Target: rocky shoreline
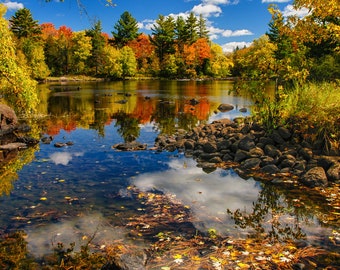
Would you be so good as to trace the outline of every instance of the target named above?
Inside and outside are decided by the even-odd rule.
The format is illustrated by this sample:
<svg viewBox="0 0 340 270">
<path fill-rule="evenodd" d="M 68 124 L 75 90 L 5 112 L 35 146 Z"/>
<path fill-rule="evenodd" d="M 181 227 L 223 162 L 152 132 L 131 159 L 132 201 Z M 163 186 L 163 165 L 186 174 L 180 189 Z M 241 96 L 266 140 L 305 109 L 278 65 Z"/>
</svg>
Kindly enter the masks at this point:
<svg viewBox="0 0 340 270">
<path fill-rule="evenodd" d="M 217 167 L 232 168 L 243 178 L 247 178 L 251 176 L 257 176 L 277 184 L 282 183 L 300 183 L 308 187 L 327 186 L 330 182 L 340 183 L 340 157 L 322 155 L 322 151 L 305 140 L 303 138 L 302 134 L 296 133 L 284 127 L 280 127 L 269 133 L 261 126 L 246 119 L 240 120 L 221 119 L 210 124 L 205 124 L 194 128 L 188 132 L 183 130 L 179 130 L 172 136 L 159 135 L 156 139 L 154 149 L 160 151 L 173 151 L 177 150 L 183 152 L 188 157 L 192 157 L 197 161 L 197 165 L 207 172 L 215 170 Z"/>
</svg>

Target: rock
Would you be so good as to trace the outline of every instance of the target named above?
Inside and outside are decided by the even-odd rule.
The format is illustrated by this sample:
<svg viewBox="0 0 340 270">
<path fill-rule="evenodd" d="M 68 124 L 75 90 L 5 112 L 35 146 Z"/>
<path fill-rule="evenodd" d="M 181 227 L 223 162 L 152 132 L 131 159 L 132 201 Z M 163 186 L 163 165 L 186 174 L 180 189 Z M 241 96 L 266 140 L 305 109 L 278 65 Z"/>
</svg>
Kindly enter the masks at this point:
<svg viewBox="0 0 340 270">
<path fill-rule="evenodd" d="M 234 160 L 234 161 L 239 163 L 249 158 L 250 158 L 250 154 L 247 151 L 239 149 L 239 151 L 238 149 L 235 155 Z"/>
<path fill-rule="evenodd" d="M 281 156 L 279 162 L 280 162 L 279 167 L 282 168 L 289 168 L 293 167 L 296 161 L 296 158 L 293 156 L 289 154 Z"/>
<path fill-rule="evenodd" d="M 203 144 L 203 151 L 207 153 L 212 153 L 217 152 L 217 147 L 216 143 L 209 141 Z"/>
<path fill-rule="evenodd" d="M 264 149 L 265 154 L 273 158 L 275 158 L 281 156 L 281 153 L 275 146 L 271 145 L 266 145 Z"/>
<path fill-rule="evenodd" d="M 131 151 L 146 150 L 147 148 L 147 144 L 143 144 L 136 141 L 134 141 L 132 142 L 120 143 L 112 146 L 112 148 L 123 151 Z"/>
<path fill-rule="evenodd" d="M 286 140 L 287 142 L 288 138 L 289 140 L 292 134 L 291 133 L 288 129 L 283 127 L 279 127 L 277 130 L 279 135 L 285 140 Z"/>
<path fill-rule="evenodd" d="M 52 142 L 53 138 L 52 136 L 46 136 L 41 139 L 42 143 L 46 144 L 50 144 Z"/>
<path fill-rule="evenodd" d="M 249 136 L 248 135 L 246 136 L 240 140 L 238 144 L 238 148 L 242 150 L 248 151 L 253 148 L 255 148 L 255 143 L 253 139 Z"/>
<path fill-rule="evenodd" d="M 0 104 L 0 128 L 1 134 L 5 134 L 7 131 L 11 131 L 17 126 L 18 122 L 17 116 L 16 115 L 13 109 L 8 106 L 4 104 Z"/>
<path fill-rule="evenodd" d="M 336 164 L 334 164 L 326 171 L 327 179 L 332 182 L 339 182 L 340 180 L 340 164 L 338 163 Z"/>
<path fill-rule="evenodd" d="M 305 148 L 301 148 L 298 152 L 299 155 L 304 159 L 308 161 L 312 159 L 313 157 L 313 153 L 311 148 L 303 147 Z"/>
<path fill-rule="evenodd" d="M 225 112 L 230 111 L 234 109 L 234 106 L 230 104 L 220 104 L 217 109 L 222 112 Z"/>
<path fill-rule="evenodd" d="M 261 168 L 261 171 L 268 174 L 275 174 L 279 172 L 280 170 L 277 166 L 273 164 L 268 164 L 270 165 L 267 165 Z"/>
<path fill-rule="evenodd" d="M 247 108 L 243 108 L 245 107 L 239 109 L 239 111 L 243 113 L 246 113 L 247 112 Z"/>
<path fill-rule="evenodd" d="M 279 144 L 281 145 L 285 143 L 285 141 L 282 137 L 278 131 L 279 130 L 274 130 L 271 136 L 271 137 L 275 143 Z"/>
<path fill-rule="evenodd" d="M 222 159 L 219 157 L 218 156 L 211 158 L 209 161 L 209 163 L 214 163 L 219 164 L 217 163 L 222 163 Z"/>
<path fill-rule="evenodd" d="M 54 145 L 54 147 L 59 148 L 66 146 L 68 144 L 61 142 L 56 142 Z"/>
<path fill-rule="evenodd" d="M 260 158 L 264 156 L 264 152 L 261 148 L 257 147 L 250 149 L 249 153 L 251 157 L 258 157 Z"/>
<path fill-rule="evenodd" d="M 326 174 L 323 168 L 321 167 L 314 167 L 306 172 L 302 177 L 301 180 L 301 182 L 310 187 L 323 186 L 327 186 L 328 183 Z"/>
<path fill-rule="evenodd" d="M 193 140 L 186 140 L 184 143 L 184 148 L 187 150 L 193 150 L 195 147 L 195 141 Z"/>
<path fill-rule="evenodd" d="M 4 145 L 0 145 L 0 150 L 7 150 L 11 151 L 17 149 L 22 149 L 27 148 L 27 145 L 24 143 L 16 142 L 12 142 L 14 143 L 9 143 Z"/>
<path fill-rule="evenodd" d="M 243 170 L 258 169 L 261 162 L 261 159 L 257 158 L 250 158 L 246 160 L 241 163 L 240 166 Z"/>
</svg>

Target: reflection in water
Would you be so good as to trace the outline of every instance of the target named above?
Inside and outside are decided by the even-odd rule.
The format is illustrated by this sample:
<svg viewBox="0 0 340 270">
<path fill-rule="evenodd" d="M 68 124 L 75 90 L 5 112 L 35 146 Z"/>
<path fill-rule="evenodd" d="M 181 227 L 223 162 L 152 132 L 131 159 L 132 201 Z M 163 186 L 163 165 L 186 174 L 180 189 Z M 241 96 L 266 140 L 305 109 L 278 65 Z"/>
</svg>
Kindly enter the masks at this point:
<svg viewBox="0 0 340 270">
<path fill-rule="evenodd" d="M 163 81 L 154 80 L 152 81 L 131 81 L 103 83 L 81 83 L 79 91 L 60 91 L 61 88 L 54 85 L 40 85 L 42 103 L 39 108 L 42 112 L 59 118 L 53 121 L 47 121 L 47 134 L 56 135 L 62 129 L 71 131 L 79 127 L 95 129 L 100 136 L 105 136 L 105 126 L 116 120 L 124 140 L 129 139 L 127 133 L 132 132 L 133 137 L 139 135 L 138 125 L 143 125 L 154 122 L 155 129 L 161 133 L 172 134 L 177 128 L 188 129 L 198 124 L 207 122 L 210 117 L 218 118 L 244 116 L 238 109 L 251 106 L 250 100 L 227 94 L 232 87 L 232 82 L 226 81 L 195 82 Z M 228 113 L 219 113 L 217 107 L 222 103 L 228 103 L 234 105 L 236 109 Z M 49 89 L 53 89 L 50 95 L 46 95 Z"/>
<path fill-rule="evenodd" d="M 84 154 L 82 153 L 78 153 L 60 152 L 55 152 L 50 155 L 50 159 L 54 162 L 54 164 L 58 165 L 59 164 L 64 165 L 68 165 L 68 163 L 72 160 L 72 156 L 81 156 Z"/>
<path fill-rule="evenodd" d="M 67 248 L 71 243 L 75 243 L 74 250 L 75 252 L 79 252 L 81 247 L 87 245 L 91 239 L 91 245 L 99 247 L 103 247 L 106 245 L 114 243 L 116 240 L 127 241 L 125 236 L 127 233 L 123 228 L 110 225 L 100 213 L 92 213 L 92 214 L 79 217 L 56 224 L 51 224 L 42 228 L 28 229 L 27 234 L 28 249 L 35 257 L 39 258 L 46 254 L 53 252 L 53 248 L 56 248 L 58 243 L 63 243 Z"/>
<path fill-rule="evenodd" d="M 296 200 L 289 198 L 289 191 L 281 192 L 277 187 L 270 185 L 263 185 L 251 178 L 246 181 L 231 171 L 219 170 L 209 174 L 204 174 L 201 169 L 195 167 L 195 162 L 188 160 L 179 159 L 169 162 L 169 170 L 164 172 L 148 173 L 140 175 L 132 180 L 132 184 L 142 191 L 160 191 L 166 194 L 174 194 L 178 200 L 190 207 L 196 229 L 205 232 L 212 228 L 217 230 L 220 235 L 237 235 L 243 237 L 250 235 L 259 239 L 265 237 L 271 240 L 279 241 L 296 240 L 304 239 L 311 243 L 323 246 L 328 245 L 326 236 L 332 234 L 332 228 L 322 228 L 314 212 L 309 209 L 301 208 L 299 204 L 295 204 Z"/>
<path fill-rule="evenodd" d="M 194 224 L 198 230 L 206 231 L 210 228 L 218 229 L 220 233 L 225 234 L 231 227 L 231 220 L 226 214 L 227 209 L 235 210 L 240 208 L 250 211 L 259 194 L 260 188 L 254 180 L 244 180 L 231 171 L 225 171 L 219 170 L 208 175 L 201 171 L 203 170 L 196 167 L 193 161 L 174 160 L 169 163 L 170 169 L 165 172 L 143 174 L 134 179 L 132 184 L 143 191 L 156 189 L 165 193 L 175 194 L 177 199 L 181 200 L 185 205 L 189 205 L 197 223 Z"/>
</svg>

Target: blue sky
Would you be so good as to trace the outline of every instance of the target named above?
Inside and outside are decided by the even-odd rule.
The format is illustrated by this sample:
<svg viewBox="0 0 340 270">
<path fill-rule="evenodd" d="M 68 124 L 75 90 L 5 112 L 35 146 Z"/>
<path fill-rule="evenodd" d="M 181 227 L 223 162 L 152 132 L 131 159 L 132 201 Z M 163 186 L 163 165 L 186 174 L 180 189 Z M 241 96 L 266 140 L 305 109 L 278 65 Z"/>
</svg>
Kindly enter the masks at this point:
<svg viewBox="0 0 340 270">
<path fill-rule="evenodd" d="M 270 4 L 276 4 L 284 14 L 289 15 L 301 12 L 305 14 L 306 10 L 298 11 L 293 10 L 292 5 L 293 0 L 113 0 L 114 6 L 107 5 L 106 0 L 65 0 L 62 3 L 57 0 L 52 0 L 49 4 L 42 0 L 19 0 L 15 1 L 5 0 L 0 0 L 0 3 L 4 3 L 9 7 L 5 17 L 9 19 L 15 12 L 19 8 L 27 8 L 31 11 L 33 18 L 41 24 L 48 22 L 53 23 L 57 29 L 62 25 L 66 25 L 74 31 L 78 31 L 91 28 L 95 20 L 101 20 L 103 31 L 107 33 L 111 36 L 111 32 L 114 31 L 114 26 L 123 12 L 128 11 L 138 21 L 140 28 L 140 32 L 151 34 L 150 28 L 159 15 L 183 16 L 184 17 L 193 11 L 198 17 L 201 13 L 206 20 L 211 40 L 223 47 L 224 51 L 230 51 L 237 46 L 241 47 L 250 45 L 253 40 L 258 38 L 268 30 L 268 24 L 271 18 L 267 9 Z M 84 8 L 80 8 L 78 3 L 80 1 Z"/>
</svg>

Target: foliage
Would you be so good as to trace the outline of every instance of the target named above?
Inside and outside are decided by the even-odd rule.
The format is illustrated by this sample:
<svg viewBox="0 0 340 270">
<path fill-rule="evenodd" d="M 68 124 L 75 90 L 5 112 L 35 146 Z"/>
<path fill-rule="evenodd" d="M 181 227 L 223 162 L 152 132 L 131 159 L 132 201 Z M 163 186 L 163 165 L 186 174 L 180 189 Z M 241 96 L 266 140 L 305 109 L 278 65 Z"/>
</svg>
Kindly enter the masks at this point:
<svg viewBox="0 0 340 270">
<path fill-rule="evenodd" d="M 81 32 L 76 32 L 73 34 L 72 41 L 73 44 L 72 49 L 72 55 L 73 59 L 72 64 L 73 62 L 72 71 L 76 74 L 82 74 L 86 73 L 86 64 L 91 54 L 92 47 L 91 38 L 87 36 L 86 35 L 85 31 L 79 31 Z"/>
<path fill-rule="evenodd" d="M 9 29 L 7 21 L 2 17 L 6 11 L 4 5 L 0 4 L 0 40 L 1 38 L 0 49 L 2 56 L 0 62 L 0 71 L 1 91 L 4 95 L 7 102 L 16 109 L 17 112 L 25 114 L 33 112 L 37 106 L 38 102 L 36 86 L 36 82 L 32 80 L 27 72 L 28 69 L 24 63 L 18 63 L 15 51 L 15 45 L 12 34 Z"/>
</svg>

